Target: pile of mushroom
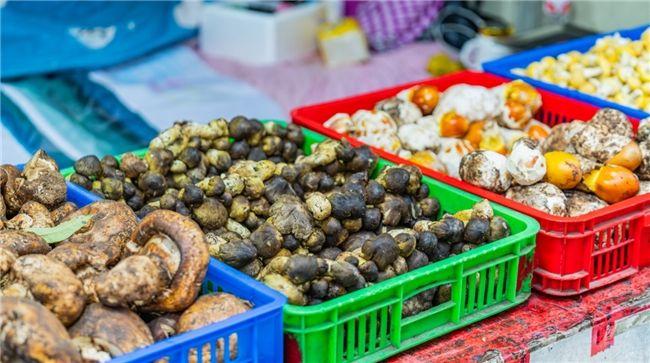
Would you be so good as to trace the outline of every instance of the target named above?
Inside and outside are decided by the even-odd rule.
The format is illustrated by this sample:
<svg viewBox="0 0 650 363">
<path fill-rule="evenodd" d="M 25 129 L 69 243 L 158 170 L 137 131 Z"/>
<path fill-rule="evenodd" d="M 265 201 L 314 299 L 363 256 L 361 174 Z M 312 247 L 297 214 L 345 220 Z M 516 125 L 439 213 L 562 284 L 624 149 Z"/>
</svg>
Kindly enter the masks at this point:
<svg viewBox="0 0 650 363">
<path fill-rule="evenodd" d="M 556 57 L 546 56 L 529 64 L 524 68 L 514 68 L 513 73 L 576 90 L 650 113 L 650 26 L 640 34 L 637 40 L 621 36 L 618 32 L 599 38 L 591 48 L 584 52 L 574 50 L 560 54 Z"/>
<path fill-rule="evenodd" d="M 462 157 L 475 150 L 489 150 L 504 154 L 512 153 L 515 140 L 526 136 L 538 140 L 543 138 L 549 133 L 549 127 L 532 118 L 541 106 L 541 97 L 534 88 L 522 81 L 517 80 L 490 89 L 480 86 L 461 84 L 453 86 L 441 93 L 434 86 L 418 85 L 400 92 L 394 97 L 377 102 L 373 111 L 359 110 L 353 114 L 337 113 L 323 124 L 340 133 L 352 136 L 370 145 L 383 149 L 428 168 L 459 178 L 459 168 Z"/>
<path fill-rule="evenodd" d="M 491 151 L 475 151 L 464 157 L 461 163 L 460 174 L 462 180 L 494 192 L 503 193 L 509 198 L 550 214 L 561 216 L 576 216 L 585 214 L 640 194 L 650 192 L 650 119 L 642 120 L 635 138 L 631 123 L 623 113 L 612 109 L 602 109 L 588 122 L 576 121 L 556 125 L 541 143 L 526 137 L 515 142 L 512 153 L 507 157 Z"/>
<path fill-rule="evenodd" d="M 478 205 L 482 213 L 466 211 L 457 216 L 445 215 L 438 221 L 440 210 L 438 199 L 431 196 L 418 168 L 411 166 L 390 167 L 382 171 L 373 181 L 370 177 L 377 165 L 377 158 L 368 147 L 353 148 L 349 143 L 329 140 L 313 145 L 309 156 L 302 153 L 304 137 L 300 128 L 290 125 L 285 129 L 272 122 L 264 124 L 241 117 L 237 117 L 221 126 L 222 119 L 206 125 L 182 123 L 162 132 L 151 144 L 144 161 L 127 154 L 116 167 L 125 173 L 123 185 L 131 184 L 145 196 L 146 205 L 138 210 L 140 216 L 157 209 L 186 210 L 206 233 L 210 255 L 262 281 L 287 295 L 290 303 L 299 305 L 316 304 L 345 294 L 509 235 L 509 228 L 502 218 L 493 216 L 487 201 Z M 412 299 L 403 313 L 414 313 L 448 298 L 448 286 L 438 293 L 432 291 Z M 206 172 L 188 174 L 173 171 L 173 165 L 186 165 L 188 154 L 196 155 L 199 164 L 189 164 Z M 162 182 L 154 194 L 138 187 L 148 184 L 140 181 L 154 174 Z M 127 174 L 137 162 L 140 173 Z M 83 167 L 77 163 L 77 175 L 84 174 Z M 202 128 L 221 131 L 197 133 Z M 234 139 L 231 145 L 224 142 L 229 137 Z M 159 160 L 165 160 L 166 169 L 161 167 Z M 400 111 L 406 117 L 411 110 Z"/>
<path fill-rule="evenodd" d="M 17 213 L 0 230 L 0 361 L 36 361 L 101 362 L 151 344 L 158 340 L 215 322 L 250 309 L 251 304 L 225 292 L 197 297 L 210 260 L 204 233 L 194 221 L 175 212 L 163 210 L 152 212 L 139 222 L 131 209 L 123 202 L 105 201 L 93 203 L 73 212 L 70 204 L 48 213 L 47 206 L 57 206 L 66 198 L 65 182 L 60 188 L 54 180 L 63 180 L 54 161 L 40 150 L 26 165 L 23 174 L 12 175 L 6 180 L 7 170 L 13 172 L 14 168 L 5 166 L 0 169 L 4 178 L 1 200 Z M 66 229 L 67 237 L 59 241 L 46 241 L 40 234 L 57 229 Z M 230 341 L 232 353 L 236 354 L 236 338 Z M 31 183 L 31 193 L 24 193 L 25 183 Z M 22 212 L 25 216 L 19 224 L 13 222 Z M 63 200 L 52 197 L 53 190 L 61 194 Z M 39 205 L 46 209 L 40 211 L 33 205 Z M 77 228 L 69 226 L 79 221 Z"/>
</svg>

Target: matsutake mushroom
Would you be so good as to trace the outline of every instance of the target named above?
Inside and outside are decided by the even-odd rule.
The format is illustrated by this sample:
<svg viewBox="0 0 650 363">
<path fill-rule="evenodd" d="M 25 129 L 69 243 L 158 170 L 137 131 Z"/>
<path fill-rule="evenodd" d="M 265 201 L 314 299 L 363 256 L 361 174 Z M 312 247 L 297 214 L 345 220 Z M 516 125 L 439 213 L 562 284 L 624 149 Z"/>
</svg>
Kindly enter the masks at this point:
<svg viewBox="0 0 650 363">
<path fill-rule="evenodd" d="M 195 300 L 206 272 L 209 256 L 207 244 L 200 228 L 194 221 L 177 213 L 165 210 L 157 210 L 146 216 L 132 233 L 131 240 L 141 248 L 137 253 L 122 260 L 110 270 L 97 277 L 95 281 L 95 291 L 100 302 L 109 306 L 137 306 L 141 311 L 164 312 L 180 312 Z"/>
<path fill-rule="evenodd" d="M 66 186 L 64 178 L 59 172 L 59 168 L 55 161 L 46 154 L 43 150 L 38 150 L 25 165 L 20 177 L 16 178 L 13 182 L 15 188 L 13 191 L 21 202 L 21 205 L 30 200 L 33 200 L 42 204 L 48 208 L 55 208 L 65 201 L 66 195 Z"/>
<path fill-rule="evenodd" d="M 0 362 L 45 362 L 80 363 L 82 359 L 64 326 L 48 309 L 36 302 L 21 298 L 0 296 L 0 338 Z"/>
<path fill-rule="evenodd" d="M 126 308 L 111 308 L 98 303 L 94 303 L 86 307 L 85 311 L 76 323 L 69 328 L 70 335 L 85 361 L 97 361 L 102 362 L 152 344 L 154 340 L 148 326 L 137 314 Z"/>
<path fill-rule="evenodd" d="M 88 205 L 68 215 L 63 222 L 72 220 L 80 216 L 91 216 L 87 224 L 58 245 L 47 255 L 64 263 L 83 281 L 86 293 L 91 301 L 96 301 L 93 285 L 94 278 L 99 274 L 109 269 L 121 260 L 127 250 L 127 242 L 137 223 L 135 215 L 125 203 L 112 201 L 99 201 Z"/>
<path fill-rule="evenodd" d="M 243 313 L 250 310 L 253 306 L 250 302 L 240 299 L 233 295 L 226 293 L 221 292 L 217 293 L 204 295 L 200 297 L 182 313 L 176 325 L 178 333 L 181 333 L 201 328 L 208 325 L 224 320 L 232 316 Z M 228 360 L 235 360 L 238 356 L 237 333 L 232 333 L 228 338 Z M 216 350 L 216 362 L 223 362 L 225 353 L 224 339 L 217 339 Z M 202 362 L 211 362 L 211 357 L 210 344 L 205 344 L 202 348 Z M 198 362 L 196 349 L 190 349 L 190 362 Z"/>
<path fill-rule="evenodd" d="M 0 293 L 4 296 L 13 296 L 23 298 L 33 299 L 39 302 L 54 313 L 59 320 L 66 326 L 71 325 L 81 314 L 85 306 L 85 297 L 82 283 L 68 267 L 61 262 L 42 254 L 29 254 L 17 258 L 11 267 L 9 275 L 3 279 Z"/>
</svg>

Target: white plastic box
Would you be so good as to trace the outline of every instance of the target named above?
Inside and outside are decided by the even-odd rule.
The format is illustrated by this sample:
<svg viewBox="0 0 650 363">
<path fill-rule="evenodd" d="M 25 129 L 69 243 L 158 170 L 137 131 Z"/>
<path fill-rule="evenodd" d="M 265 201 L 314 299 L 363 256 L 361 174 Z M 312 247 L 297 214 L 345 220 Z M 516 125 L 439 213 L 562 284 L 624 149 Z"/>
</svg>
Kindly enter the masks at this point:
<svg viewBox="0 0 650 363">
<path fill-rule="evenodd" d="M 247 64 L 264 65 L 299 58 L 315 52 L 317 45 L 316 35 L 319 24 L 324 20 L 324 4 L 315 2 L 295 6 L 273 14 L 266 13 L 220 4 L 206 4 L 203 9 L 199 39 L 199 44 L 203 52 L 209 55 L 237 60 Z"/>
</svg>

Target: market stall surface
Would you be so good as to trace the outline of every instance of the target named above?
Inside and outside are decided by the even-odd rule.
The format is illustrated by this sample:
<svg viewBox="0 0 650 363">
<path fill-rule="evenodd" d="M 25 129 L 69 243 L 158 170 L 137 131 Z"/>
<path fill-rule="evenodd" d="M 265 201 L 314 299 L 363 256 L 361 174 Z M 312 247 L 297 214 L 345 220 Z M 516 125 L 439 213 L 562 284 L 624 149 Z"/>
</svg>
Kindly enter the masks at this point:
<svg viewBox="0 0 650 363">
<path fill-rule="evenodd" d="M 647 339 L 650 333 L 650 268 L 645 268 L 632 277 L 609 286 L 572 298 L 555 298 L 535 292 L 522 306 L 425 344 L 394 357 L 389 361 L 396 363 L 444 362 L 586 362 L 597 361 L 626 362 L 650 362 L 650 348 Z"/>
</svg>

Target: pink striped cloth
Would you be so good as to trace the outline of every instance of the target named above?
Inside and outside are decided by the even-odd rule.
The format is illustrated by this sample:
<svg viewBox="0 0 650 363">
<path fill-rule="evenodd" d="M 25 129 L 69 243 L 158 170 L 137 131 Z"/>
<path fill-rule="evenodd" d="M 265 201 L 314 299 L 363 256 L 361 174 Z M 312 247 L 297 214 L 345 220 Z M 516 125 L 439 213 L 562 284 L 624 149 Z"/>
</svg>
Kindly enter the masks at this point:
<svg viewBox="0 0 650 363">
<path fill-rule="evenodd" d="M 442 0 L 397 0 L 387 1 L 346 1 L 344 10 L 346 15 L 355 17 L 366 34 L 369 43 L 372 48 L 379 51 L 394 48 L 412 42 L 422 35 L 432 22 L 437 18 L 439 11 L 443 4 Z"/>
</svg>

